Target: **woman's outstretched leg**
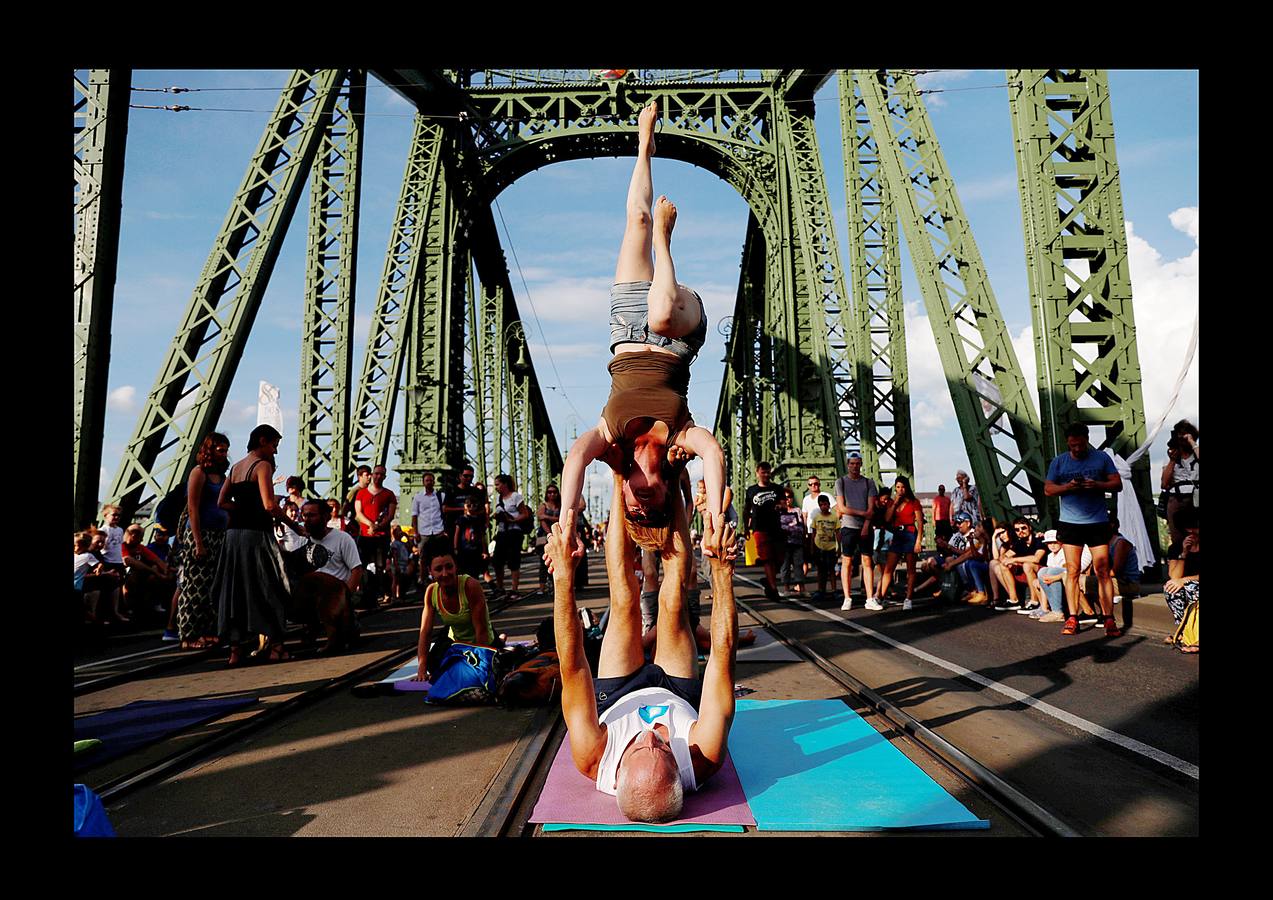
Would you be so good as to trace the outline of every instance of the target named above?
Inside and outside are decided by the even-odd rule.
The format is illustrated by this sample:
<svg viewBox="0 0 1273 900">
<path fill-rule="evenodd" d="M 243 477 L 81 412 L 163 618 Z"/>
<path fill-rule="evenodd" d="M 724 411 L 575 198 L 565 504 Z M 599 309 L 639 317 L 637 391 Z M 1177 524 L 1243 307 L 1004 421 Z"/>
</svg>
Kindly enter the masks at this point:
<svg viewBox="0 0 1273 900">
<path fill-rule="evenodd" d="M 652 190 L 651 159 L 655 152 L 654 127 L 658 117 L 658 106 L 656 101 L 646 106 L 639 115 L 639 148 L 627 195 L 625 228 L 618 259 L 614 282 L 619 283 L 654 280 L 654 264 L 652 258 L 652 222 L 651 207 L 653 196 Z"/>
<path fill-rule="evenodd" d="M 678 338 L 690 334 L 700 325 L 702 314 L 698 300 L 692 291 L 678 283 L 670 247 L 671 236 L 676 222 L 677 212 L 675 205 L 664 196 L 660 196 L 653 210 L 653 232 L 654 272 L 647 300 L 649 329 L 668 338 Z"/>
</svg>

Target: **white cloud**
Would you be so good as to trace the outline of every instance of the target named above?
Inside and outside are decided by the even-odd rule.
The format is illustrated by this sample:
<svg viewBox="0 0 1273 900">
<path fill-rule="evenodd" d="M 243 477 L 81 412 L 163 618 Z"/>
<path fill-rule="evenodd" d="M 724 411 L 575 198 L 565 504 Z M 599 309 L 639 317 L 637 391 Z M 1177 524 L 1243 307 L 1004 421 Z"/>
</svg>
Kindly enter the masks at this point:
<svg viewBox="0 0 1273 900">
<path fill-rule="evenodd" d="M 960 200 L 964 202 L 976 202 L 997 199 L 1011 195 L 1015 195 L 1018 191 L 1018 179 L 1015 173 L 990 178 L 974 179 L 960 183 L 957 189 Z"/>
<path fill-rule="evenodd" d="M 609 290 L 612 279 L 608 276 L 586 278 L 558 277 L 530 284 L 531 297 L 535 299 L 534 312 L 541 321 L 570 323 L 605 322 L 608 316 Z M 524 292 L 515 291 L 516 300 L 524 318 L 529 319 L 533 316 L 528 302 L 523 307 Z"/>
<path fill-rule="evenodd" d="M 551 355 L 553 360 L 596 358 L 603 356 L 609 356 L 607 348 L 603 344 L 587 342 L 571 343 L 560 343 L 554 342 L 551 346 Z M 528 340 L 527 345 L 529 349 L 532 361 L 537 363 L 542 380 L 545 368 L 539 361 L 548 361 L 549 351 L 542 342 Z M 550 368 L 547 374 L 552 374 Z"/>
<path fill-rule="evenodd" d="M 1198 309 L 1198 249 L 1179 259 L 1165 260 L 1155 248 L 1135 233 L 1132 221 L 1126 225 L 1144 406 L 1150 428 L 1163 415 L 1180 371 Z M 933 340 L 931 324 L 917 301 L 906 303 L 906 333 L 913 429 L 917 438 L 932 437 L 945 430 L 957 445 L 959 432 L 942 365 Z M 950 468 L 957 454 L 962 458 L 963 448 L 948 444 L 938 452 L 921 452 L 918 441 L 915 449 L 917 478 L 924 486 Z M 1037 366 L 1032 325 L 1027 324 L 1011 340 L 1037 413 Z M 1184 417 L 1199 423 L 1198 359 L 1196 355 L 1176 404 L 1168 418 L 1168 425 Z M 1172 226 L 1198 242 L 1198 207 L 1184 207 L 1169 214 Z M 1165 439 L 1160 435 L 1153 452 L 1152 466 L 1155 473 L 1165 460 Z"/>
<path fill-rule="evenodd" d="M 108 408 L 121 412 L 133 412 L 136 406 L 135 402 L 136 388 L 131 385 L 124 385 L 108 393 L 107 402 Z"/>
</svg>

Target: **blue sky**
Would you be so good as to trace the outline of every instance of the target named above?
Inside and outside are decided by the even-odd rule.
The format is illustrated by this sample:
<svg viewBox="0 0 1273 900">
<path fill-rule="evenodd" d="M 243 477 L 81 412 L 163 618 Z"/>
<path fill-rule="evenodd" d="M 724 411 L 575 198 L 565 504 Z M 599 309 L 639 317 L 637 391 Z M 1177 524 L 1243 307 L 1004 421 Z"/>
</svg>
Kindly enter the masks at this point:
<svg viewBox="0 0 1273 900">
<path fill-rule="evenodd" d="M 133 103 L 252 110 L 234 112 L 130 110 L 101 491 L 104 495 L 235 191 L 288 71 L 135 70 L 132 86 L 233 89 L 174 95 L 134 92 Z M 563 162 L 532 173 L 506 189 L 497 200 L 508 233 L 501 233 L 512 282 L 559 444 L 565 452 L 573 432 L 594 425 L 608 393 L 607 291 L 623 226 L 623 200 L 632 163 L 631 157 Z M 1197 309 L 1198 72 L 1113 70 L 1109 77 L 1125 211 L 1131 232 L 1130 257 L 1147 415 L 1151 424 L 1161 415 L 1181 366 Z M 1003 70 L 946 70 L 923 77 L 923 87 L 945 90 L 925 98 L 1027 379 L 1035 381 L 1020 207 L 1006 89 Z M 724 339 L 715 326 L 732 311 L 748 211 L 742 199 L 714 175 L 684 163 L 655 159 L 654 194 L 666 193 L 681 210 L 673 245 L 679 279 L 702 293 L 709 315 L 709 338 L 693 370 L 689 400 L 697 421 L 711 428 L 723 372 Z M 308 195 L 293 220 L 218 427 L 231 437 L 237 454 L 256 420 L 257 383 L 263 379 L 280 387 L 285 429 L 280 472 L 294 467 Z M 354 372 L 359 370 L 412 129 L 411 108 L 394 91 L 370 78 L 363 175 Z M 914 274 L 904 254 L 903 266 L 918 490 L 932 490 L 968 464 Z M 817 94 L 816 123 L 843 262 L 848 262 L 846 216 L 836 79 Z M 1184 416 L 1198 421 L 1197 356 L 1168 423 Z M 1165 459 L 1165 435 L 1151 454 L 1155 475 Z"/>
</svg>

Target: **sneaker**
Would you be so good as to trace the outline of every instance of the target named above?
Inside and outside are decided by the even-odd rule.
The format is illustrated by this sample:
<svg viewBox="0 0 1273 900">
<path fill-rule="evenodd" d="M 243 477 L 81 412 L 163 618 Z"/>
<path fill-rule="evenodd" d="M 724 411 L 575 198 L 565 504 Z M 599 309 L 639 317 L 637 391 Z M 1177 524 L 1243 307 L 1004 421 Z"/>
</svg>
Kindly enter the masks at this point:
<svg viewBox="0 0 1273 900">
<path fill-rule="evenodd" d="M 1115 638 L 1121 636 L 1122 632 L 1113 616 L 1104 618 L 1104 626 L 1106 637 L 1111 638 Z"/>
<path fill-rule="evenodd" d="M 1071 616 L 1065 620 L 1065 623 L 1062 630 L 1062 635 L 1075 635 L 1079 629 L 1079 623 L 1077 617 Z"/>
<path fill-rule="evenodd" d="M 1038 622 L 1043 623 L 1050 623 L 1065 621 L 1065 616 L 1058 611 L 1049 611 L 1037 619 Z"/>
<path fill-rule="evenodd" d="M 1122 599 L 1121 595 L 1115 595 L 1112 602 L 1115 604 L 1119 604 Z"/>
<path fill-rule="evenodd" d="M 1079 625 L 1094 625 L 1100 622 L 1102 618 L 1094 614 L 1081 614 L 1077 617 Z"/>
<path fill-rule="evenodd" d="M 903 601 L 902 608 L 904 611 L 908 611 L 913 608 L 911 599 L 906 599 Z"/>
<path fill-rule="evenodd" d="M 1000 601 L 992 607 L 995 611 L 1016 611 L 1021 608 L 1019 602 L 1004 601 Z"/>
<path fill-rule="evenodd" d="M 1048 607 L 1042 606 L 1037 607 L 1028 614 L 1031 619 L 1036 620 L 1040 619 L 1049 612 Z"/>
<path fill-rule="evenodd" d="M 868 598 L 865 602 L 865 608 L 869 610 L 877 611 L 885 609 L 884 607 L 875 597 Z"/>
<path fill-rule="evenodd" d="M 984 606 L 990 602 L 986 593 L 978 591 L 974 591 L 967 599 L 966 602 L 971 605 Z"/>
<path fill-rule="evenodd" d="M 161 641 L 166 642 L 175 642 L 180 640 L 179 633 L 169 630 L 165 630 L 162 635 Z"/>
<path fill-rule="evenodd" d="M 1037 604 L 1031 604 L 1033 605 L 1024 606 L 1017 609 L 1015 613 L 1022 615 L 1034 615 L 1041 607 Z"/>
<path fill-rule="evenodd" d="M 852 606 L 852 598 L 846 598 L 843 602 L 840 608 L 843 611 L 847 611 L 851 610 Z"/>
</svg>

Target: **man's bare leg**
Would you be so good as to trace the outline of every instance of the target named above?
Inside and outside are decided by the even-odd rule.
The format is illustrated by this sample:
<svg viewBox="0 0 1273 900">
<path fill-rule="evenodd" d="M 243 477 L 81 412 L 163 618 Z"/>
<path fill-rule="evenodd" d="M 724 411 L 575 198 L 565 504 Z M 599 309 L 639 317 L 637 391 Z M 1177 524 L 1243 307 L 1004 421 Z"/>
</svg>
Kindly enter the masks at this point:
<svg viewBox="0 0 1273 900">
<path fill-rule="evenodd" d="M 642 628 L 637 581 L 632 567 L 633 545 L 623 526 L 622 478 L 616 475 L 605 545 L 606 566 L 610 592 L 610 604 L 609 617 L 601 648 L 597 673 L 598 678 L 621 677 L 632 674 L 643 666 Z"/>
<path fill-rule="evenodd" d="M 1091 547 L 1092 559 L 1092 569 L 1097 581 L 1097 587 L 1100 609 L 1102 617 L 1113 617 L 1113 608 L 1114 584 L 1109 565 L 1108 547 L 1103 545 Z"/>
<path fill-rule="evenodd" d="M 652 281 L 654 277 L 654 265 L 652 259 L 652 181 L 650 161 L 655 152 L 654 127 L 658 117 L 658 102 L 652 102 L 639 113 L 639 145 L 637 158 L 631 178 L 626 201 L 626 222 L 614 279 L 615 283 L 642 281 Z"/>
</svg>

